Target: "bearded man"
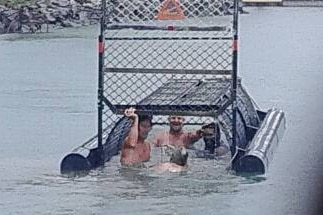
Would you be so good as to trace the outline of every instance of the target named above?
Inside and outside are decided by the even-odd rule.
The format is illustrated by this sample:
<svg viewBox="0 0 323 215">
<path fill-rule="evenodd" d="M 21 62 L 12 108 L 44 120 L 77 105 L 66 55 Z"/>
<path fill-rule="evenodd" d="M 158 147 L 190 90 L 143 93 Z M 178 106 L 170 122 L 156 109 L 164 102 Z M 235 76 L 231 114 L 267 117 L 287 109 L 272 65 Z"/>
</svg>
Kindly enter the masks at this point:
<svg viewBox="0 0 323 215">
<path fill-rule="evenodd" d="M 192 132 L 184 132 L 183 129 L 185 118 L 181 116 L 172 115 L 168 117 L 169 127 L 169 131 L 164 131 L 159 133 L 154 137 L 152 142 L 155 146 L 159 147 L 164 146 L 173 146 L 178 148 L 183 147 L 188 148 L 192 148 L 193 144 L 197 141 L 202 137 L 202 130 L 200 129 L 196 130 Z"/>
</svg>

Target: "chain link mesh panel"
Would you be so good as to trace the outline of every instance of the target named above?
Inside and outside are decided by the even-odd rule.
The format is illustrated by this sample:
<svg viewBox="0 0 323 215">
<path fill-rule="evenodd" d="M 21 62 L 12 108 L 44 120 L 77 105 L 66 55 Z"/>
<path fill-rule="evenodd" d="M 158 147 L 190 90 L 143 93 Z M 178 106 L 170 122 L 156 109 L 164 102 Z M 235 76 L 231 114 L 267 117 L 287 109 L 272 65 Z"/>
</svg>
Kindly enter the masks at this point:
<svg viewBox="0 0 323 215">
<path fill-rule="evenodd" d="M 103 118 L 104 128 L 110 130 L 110 126 L 122 116 L 122 110 L 127 107 L 134 106 L 144 114 L 153 114 L 155 123 L 166 123 L 167 115 L 174 114 L 187 116 L 186 122 L 190 124 L 202 124 L 214 121 L 217 110 L 224 105 L 229 104 L 230 95 L 232 64 L 232 41 L 233 37 L 232 22 L 233 17 L 230 11 L 233 5 L 233 0 L 113 0 L 107 2 L 107 9 L 105 41 L 104 80 L 104 94 L 106 107 Z M 171 14 L 174 18 L 169 18 L 166 14 Z"/>
<path fill-rule="evenodd" d="M 231 65 L 232 57 L 231 44 L 231 40 L 164 40 L 140 40 L 136 41 L 130 40 L 106 41 L 107 48 L 106 63 L 106 68 L 121 68 L 144 69 L 163 69 L 186 70 L 202 70 L 195 73 L 205 73 L 213 71 L 223 71 L 223 73 L 229 73 L 232 68 Z"/>
<path fill-rule="evenodd" d="M 168 12 L 175 13 L 176 7 L 180 7 L 181 11 L 179 13 L 183 14 L 185 18 L 179 21 L 181 23 L 191 23 L 197 26 L 200 24 L 204 25 L 208 23 L 207 19 L 211 17 L 217 17 L 232 14 L 230 10 L 233 6 L 233 0 L 177 0 L 173 1 L 161 0 L 113 0 L 111 1 L 107 1 L 109 18 L 109 22 L 114 23 L 153 23 L 155 24 L 159 14 L 161 13 L 163 7 L 167 7 L 169 9 Z"/>
</svg>

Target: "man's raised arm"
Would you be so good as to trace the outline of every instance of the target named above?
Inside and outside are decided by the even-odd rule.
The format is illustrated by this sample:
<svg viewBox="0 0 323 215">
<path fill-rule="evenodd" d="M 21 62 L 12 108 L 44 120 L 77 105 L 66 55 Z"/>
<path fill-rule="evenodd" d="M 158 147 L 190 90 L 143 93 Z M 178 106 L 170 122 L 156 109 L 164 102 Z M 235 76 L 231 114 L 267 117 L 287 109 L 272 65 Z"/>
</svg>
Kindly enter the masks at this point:
<svg viewBox="0 0 323 215">
<path fill-rule="evenodd" d="M 125 141 L 125 145 L 131 147 L 135 147 L 137 143 L 138 139 L 138 131 L 139 121 L 138 116 L 135 112 L 135 110 L 134 108 L 130 108 L 125 110 L 124 115 L 128 117 L 133 119 L 133 123 L 129 133 Z"/>
</svg>

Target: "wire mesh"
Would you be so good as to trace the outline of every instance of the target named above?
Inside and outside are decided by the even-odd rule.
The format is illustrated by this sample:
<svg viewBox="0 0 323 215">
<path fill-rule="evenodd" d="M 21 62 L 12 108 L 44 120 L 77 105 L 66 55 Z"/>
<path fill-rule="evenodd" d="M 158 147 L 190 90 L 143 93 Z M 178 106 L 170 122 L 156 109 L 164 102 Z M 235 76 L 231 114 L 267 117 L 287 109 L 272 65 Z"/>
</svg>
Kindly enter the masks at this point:
<svg viewBox="0 0 323 215">
<path fill-rule="evenodd" d="M 104 86 L 105 110 L 103 116 L 103 128 L 110 130 L 112 125 L 122 117 L 122 110 L 127 107 L 134 106 L 144 114 L 154 114 L 154 123 L 167 123 L 167 115 L 183 115 L 187 117 L 186 122 L 190 124 L 202 124 L 214 121 L 218 110 L 223 106 L 228 105 L 230 101 L 230 93 L 232 65 L 232 43 L 233 35 L 232 24 L 233 18 L 231 10 L 234 0 L 113 0 L 107 2 L 107 14 L 105 27 Z"/>
<path fill-rule="evenodd" d="M 172 1 L 166 0 L 113 0 L 107 2 L 107 6 L 109 17 L 109 22 L 114 23 L 156 23 L 156 21 L 161 22 L 160 20 L 166 20 L 160 17 L 163 11 L 163 7 L 168 9 L 165 14 L 168 12 L 169 16 L 173 18 L 181 23 L 192 23 L 197 25 L 202 23 L 203 25 L 207 24 L 205 20 L 200 20 L 200 18 L 207 18 L 228 15 L 232 14 L 231 10 L 233 6 L 233 0 L 176 0 Z"/>
</svg>

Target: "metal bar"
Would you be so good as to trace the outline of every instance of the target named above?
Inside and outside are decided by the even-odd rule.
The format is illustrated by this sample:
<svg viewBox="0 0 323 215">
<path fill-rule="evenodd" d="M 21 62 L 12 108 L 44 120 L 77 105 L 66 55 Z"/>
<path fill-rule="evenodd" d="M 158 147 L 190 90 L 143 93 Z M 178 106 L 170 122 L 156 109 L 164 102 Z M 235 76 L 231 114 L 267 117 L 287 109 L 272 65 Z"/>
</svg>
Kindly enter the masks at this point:
<svg viewBox="0 0 323 215">
<path fill-rule="evenodd" d="M 217 111 L 214 116 L 216 118 L 220 115 L 231 105 L 233 101 L 232 98 L 228 100 L 217 110 Z"/>
<path fill-rule="evenodd" d="M 112 112 L 116 112 L 116 109 L 114 105 L 113 107 L 113 104 L 104 96 L 103 95 L 102 99 L 105 104 L 109 107 Z"/>
<path fill-rule="evenodd" d="M 118 37 L 114 36 L 116 37 L 105 37 L 105 40 L 118 40 L 122 41 L 133 40 L 135 41 L 140 40 L 138 41 L 144 40 L 148 40 L 146 41 L 153 40 L 227 40 L 232 41 L 232 37 L 161 37 L 163 36 L 157 37 Z"/>
<path fill-rule="evenodd" d="M 232 138 L 231 157 L 232 155 L 233 157 L 236 152 L 236 148 L 237 144 L 236 142 L 237 132 L 237 103 L 236 99 L 237 95 L 237 83 L 238 63 L 238 22 L 239 4 L 239 0 L 234 0 L 234 4 L 233 23 L 233 29 L 234 33 L 233 38 L 233 48 L 232 69 L 233 67 L 232 74 L 232 125 Z"/>
<path fill-rule="evenodd" d="M 167 116 L 177 114 L 175 115 L 186 116 L 193 116 L 202 117 L 207 116 L 211 117 L 214 116 L 214 113 L 209 111 L 180 111 L 176 110 L 176 112 L 173 110 L 165 110 L 161 111 L 155 110 L 140 110 L 136 111 L 137 114 L 146 115 L 154 115 Z M 124 109 L 118 109 L 116 113 L 117 114 L 121 115 L 124 113 Z"/>
<path fill-rule="evenodd" d="M 193 125 L 204 125 L 207 123 L 199 122 L 185 122 L 185 126 L 190 125 L 190 126 Z M 159 125 L 160 126 L 169 125 L 169 122 L 154 122 L 153 125 Z"/>
<path fill-rule="evenodd" d="M 225 31 L 227 28 L 224 26 L 209 26 L 205 27 L 193 26 L 174 26 L 170 25 L 166 26 L 162 26 L 142 25 L 109 25 L 108 27 L 107 25 L 107 30 L 120 30 L 124 29 L 141 30 L 154 30 L 173 31 Z"/>
<path fill-rule="evenodd" d="M 168 74 L 203 74 L 222 75 L 227 75 L 232 73 L 232 70 L 196 70 L 176 69 L 157 69 L 137 68 L 120 68 L 106 67 L 104 70 L 104 72 L 109 73 L 149 73 Z"/>
<path fill-rule="evenodd" d="M 191 116 L 210 116 L 212 117 L 216 115 L 219 108 L 217 105 L 141 105 L 136 104 L 132 105 L 113 105 L 115 106 L 116 114 L 123 114 L 125 109 L 132 107 L 136 108 L 136 113 L 146 115 L 144 114 L 161 115 L 171 115 L 175 113 L 176 111 L 176 115 Z M 193 111 L 195 110 L 193 109 L 197 110 L 199 111 Z"/>
<path fill-rule="evenodd" d="M 103 78 L 104 70 L 103 71 L 104 64 L 104 49 L 105 51 L 103 38 L 104 38 L 105 23 L 106 9 L 106 0 L 102 0 L 102 11 L 100 23 L 100 34 L 98 38 L 98 136 L 98 149 L 100 156 L 99 161 L 102 166 L 104 164 L 104 160 L 103 141 L 103 130 L 102 126 L 103 116 L 103 97 L 104 77 Z"/>
</svg>

